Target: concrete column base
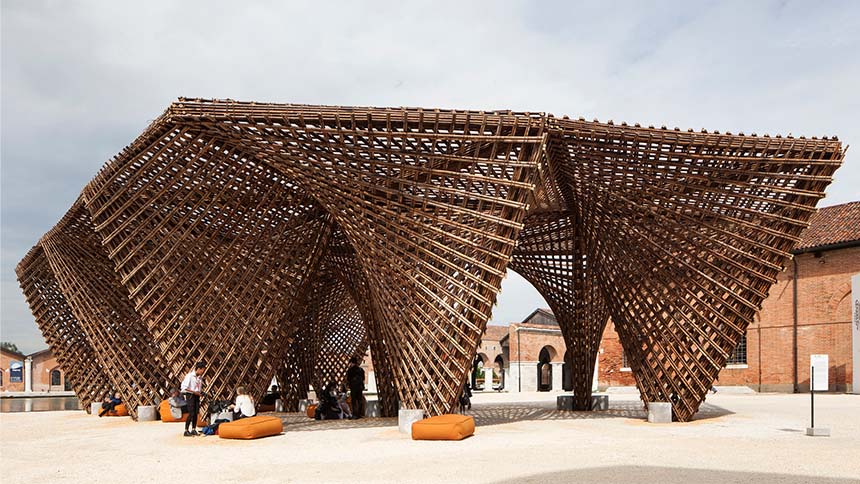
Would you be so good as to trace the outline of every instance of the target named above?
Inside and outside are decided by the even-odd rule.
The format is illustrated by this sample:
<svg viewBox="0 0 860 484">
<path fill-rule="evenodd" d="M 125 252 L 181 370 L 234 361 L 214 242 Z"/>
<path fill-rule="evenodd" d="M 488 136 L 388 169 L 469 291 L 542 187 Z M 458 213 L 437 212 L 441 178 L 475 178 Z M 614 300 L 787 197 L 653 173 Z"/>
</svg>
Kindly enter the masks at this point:
<svg viewBox="0 0 860 484">
<path fill-rule="evenodd" d="M 806 436 L 817 436 L 830 437 L 830 428 L 817 427 L 819 428 L 806 428 Z"/>
<path fill-rule="evenodd" d="M 398 413 L 398 424 L 400 433 L 411 434 L 412 423 L 419 421 L 424 419 L 424 410 L 420 409 L 400 409 Z"/>
<path fill-rule="evenodd" d="M 650 402 L 647 404 L 648 410 L 648 416 L 647 421 L 650 423 L 672 423 L 672 404 L 668 402 Z"/>
<path fill-rule="evenodd" d="M 591 411 L 603 411 L 609 409 L 609 396 L 605 394 L 593 394 L 591 397 Z M 574 395 L 570 394 L 565 394 L 557 396 L 557 409 L 560 410 L 572 411 L 574 408 Z"/>
<path fill-rule="evenodd" d="M 370 400 L 366 402 L 365 417 L 381 417 L 381 408 L 379 400 Z"/>
<path fill-rule="evenodd" d="M 138 420 L 139 422 L 148 421 L 155 421 L 157 418 L 157 406 L 137 406 Z"/>
<path fill-rule="evenodd" d="M 91 415 L 96 416 L 98 416 L 99 412 L 101 411 L 102 403 L 100 402 L 92 402 L 91 405 Z"/>
<path fill-rule="evenodd" d="M 275 404 L 275 412 L 284 412 L 284 405 L 282 400 L 280 399 L 276 399 Z"/>
<path fill-rule="evenodd" d="M 592 402 L 592 411 L 604 411 L 609 410 L 609 395 L 603 394 L 593 394 L 591 398 Z"/>
<path fill-rule="evenodd" d="M 561 410 L 572 411 L 574 403 L 573 395 L 569 394 L 564 395 L 559 395 L 557 398 L 557 410 Z"/>
</svg>

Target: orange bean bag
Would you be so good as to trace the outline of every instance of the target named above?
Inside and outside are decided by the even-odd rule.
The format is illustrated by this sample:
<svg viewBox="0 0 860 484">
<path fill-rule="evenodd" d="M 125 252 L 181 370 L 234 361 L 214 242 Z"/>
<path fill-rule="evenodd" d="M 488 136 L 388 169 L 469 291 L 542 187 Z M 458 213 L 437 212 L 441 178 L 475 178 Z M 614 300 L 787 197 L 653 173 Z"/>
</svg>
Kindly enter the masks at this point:
<svg viewBox="0 0 860 484">
<path fill-rule="evenodd" d="M 455 414 L 448 414 L 431 417 L 423 420 L 417 421 L 412 424 L 412 440 L 461 440 L 474 434 L 475 428 L 475 424 L 474 420 L 471 416 L 467 416 Z"/>
<path fill-rule="evenodd" d="M 124 403 L 120 403 L 113 410 L 106 413 L 105 416 L 129 416 L 129 414 L 126 406 Z"/>
<path fill-rule="evenodd" d="M 312 419 L 315 417 L 315 413 L 317 406 L 317 404 L 312 404 L 307 406 L 306 413 L 307 417 Z"/>
<path fill-rule="evenodd" d="M 160 417 L 163 422 L 186 422 L 189 413 L 183 413 L 181 418 L 178 419 L 174 418 L 170 412 L 170 405 L 168 400 L 162 400 L 159 406 L 159 411 Z M 203 427 L 208 425 L 205 421 L 201 415 L 198 415 L 197 427 Z"/>
<path fill-rule="evenodd" d="M 271 416 L 254 416 L 220 424 L 218 428 L 218 436 L 225 439 L 253 439 L 280 434 L 283 430 L 283 424 L 279 418 Z"/>
</svg>

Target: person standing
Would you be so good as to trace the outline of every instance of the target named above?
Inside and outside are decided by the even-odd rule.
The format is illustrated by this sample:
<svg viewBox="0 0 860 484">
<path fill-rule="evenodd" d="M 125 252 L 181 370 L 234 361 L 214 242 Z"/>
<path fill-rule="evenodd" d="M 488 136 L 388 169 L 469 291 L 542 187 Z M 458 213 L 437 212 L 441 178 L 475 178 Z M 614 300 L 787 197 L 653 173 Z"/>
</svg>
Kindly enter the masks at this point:
<svg viewBox="0 0 860 484">
<path fill-rule="evenodd" d="M 360 359 L 357 357 L 353 357 L 350 362 L 350 366 L 347 372 L 346 377 L 350 392 L 351 407 L 353 418 L 361 418 L 365 416 L 366 406 L 366 400 L 363 395 L 365 380 L 365 372 L 360 366 Z"/>
<path fill-rule="evenodd" d="M 185 423 L 185 429 L 184 436 L 194 436 L 199 435 L 196 430 L 196 425 L 198 417 L 202 390 L 202 377 L 205 372 L 206 365 L 202 362 L 197 362 L 194 367 L 185 377 L 182 382 L 180 389 L 187 403 L 188 413 Z"/>
</svg>

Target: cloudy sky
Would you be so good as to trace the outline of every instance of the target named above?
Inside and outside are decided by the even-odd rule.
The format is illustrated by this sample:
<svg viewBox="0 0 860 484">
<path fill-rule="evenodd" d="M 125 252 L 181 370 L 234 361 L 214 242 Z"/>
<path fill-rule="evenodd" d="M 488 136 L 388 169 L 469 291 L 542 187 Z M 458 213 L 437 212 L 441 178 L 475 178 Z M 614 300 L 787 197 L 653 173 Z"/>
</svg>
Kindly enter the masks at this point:
<svg viewBox="0 0 860 484">
<path fill-rule="evenodd" d="M 296 103 L 527 110 L 608 120 L 758 134 L 837 135 L 846 143 L 860 143 L 860 2 L 604 2 L 402 2 L 243 2 L 181 1 L 113 2 L 6 0 L 2 1 L 2 173 L 2 273 L 1 337 L 28 352 L 45 347 L 15 280 L 14 267 L 30 247 L 59 219 L 100 166 L 139 134 L 175 97 L 186 96 Z M 492 322 L 518 321 L 544 302 L 517 274 L 508 274 Z M 860 199 L 860 160 L 851 149 L 820 207 Z"/>
</svg>

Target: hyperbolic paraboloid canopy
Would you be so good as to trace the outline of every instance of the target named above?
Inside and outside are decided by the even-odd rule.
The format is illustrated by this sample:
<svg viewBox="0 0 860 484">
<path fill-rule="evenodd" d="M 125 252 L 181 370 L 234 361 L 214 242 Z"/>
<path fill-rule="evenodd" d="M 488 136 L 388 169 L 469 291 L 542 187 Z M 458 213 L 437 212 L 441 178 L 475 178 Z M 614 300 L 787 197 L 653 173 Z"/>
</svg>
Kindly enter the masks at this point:
<svg viewBox="0 0 860 484">
<path fill-rule="evenodd" d="M 42 238 L 17 267 L 18 276 L 39 327 L 85 405 L 109 389 L 118 389 L 130 408 L 158 402 L 196 360 L 208 362 L 208 393 L 226 398 L 240 384 L 260 396 L 274 375 L 289 406 L 329 381 L 342 381 L 350 358 L 371 351 L 383 413 L 392 414 L 399 404 L 436 414 L 451 411 L 463 385 L 507 268 L 518 271 L 542 293 L 558 319 L 572 362 L 577 409 L 589 408 L 592 374 L 604 325 L 612 317 L 644 401 L 673 401 L 676 419 L 690 420 L 774 282 L 845 153 L 837 140 L 734 135 L 559 119 L 547 114 L 289 105 L 180 99 L 119 155 L 105 165 L 58 224 Z"/>
</svg>

